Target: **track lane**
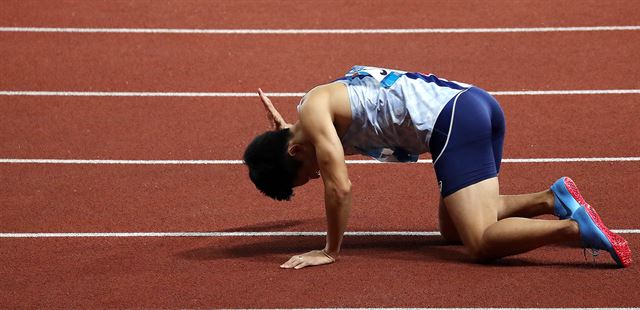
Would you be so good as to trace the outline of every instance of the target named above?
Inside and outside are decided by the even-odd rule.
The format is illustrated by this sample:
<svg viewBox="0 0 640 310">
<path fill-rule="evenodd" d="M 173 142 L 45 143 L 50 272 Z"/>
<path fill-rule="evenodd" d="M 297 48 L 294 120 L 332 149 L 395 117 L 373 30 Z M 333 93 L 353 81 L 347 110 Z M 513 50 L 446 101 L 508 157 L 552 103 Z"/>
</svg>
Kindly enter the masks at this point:
<svg viewBox="0 0 640 310">
<path fill-rule="evenodd" d="M 321 182 L 314 182 L 296 190 L 296 195 L 291 202 L 275 202 L 261 195 L 251 183 L 244 166 L 143 166 L 19 165 L 0 165 L 2 194 L 0 220 L 2 232 L 111 232 L 218 231 L 326 231 Z M 349 231 L 437 231 L 437 185 L 430 165 L 395 165 L 353 165 L 349 167 L 354 193 L 354 205 L 349 226 Z M 545 190 L 555 180 L 564 175 L 572 176 L 581 189 L 586 200 L 598 210 L 607 225 L 616 229 L 638 229 L 640 209 L 632 207 L 635 195 L 640 189 L 637 180 L 640 173 L 640 165 L 631 162 L 619 163 L 503 164 L 501 175 L 501 194 L 515 194 Z"/>
<path fill-rule="evenodd" d="M 44 308 L 149 307 L 157 308 L 176 307 L 251 307 L 385 306 L 451 306 L 453 301 L 463 306 L 638 306 L 635 290 L 638 277 L 637 268 L 621 272 L 617 270 L 585 269 L 579 250 L 549 248 L 506 261 L 501 267 L 471 265 L 456 260 L 461 248 L 440 247 L 439 241 L 411 240 L 347 240 L 345 247 L 351 249 L 333 269 L 318 268 L 296 273 L 282 272 L 275 267 L 290 255 L 308 249 L 315 244 L 322 245 L 322 238 L 242 240 L 192 238 L 188 239 L 100 240 L 15 241 L 0 240 L 3 265 L 0 269 L 1 300 L 8 301 L 6 305 L 13 308 L 36 307 Z M 54 201 L 79 202 L 65 211 L 69 218 L 55 228 L 69 228 L 78 219 L 113 228 L 128 220 L 132 223 L 145 217 L 152 217 L 148 227 L 160 227 L 174 221 L 170 212 L 161 215 L 161 211 L 183 207 L 183 228 L 195 223 L 208 215 L 209 208 L 197 208 L 220 198 L 219 189 L 226 189 L 226 193 L 237 193 L 239 189 L 219 182 L 227 172 L 208 174 L 173 168 L 159 167 L 144 171 L 134 170 L 112 174 L 108 168 L 81 167 L 10 166 L 10 178 L 0 173 L 2 185 L 26 184 L 28 189 L 13 198 L 21 198 L 31 205 L 25 218 L 48 222 L 60 215 L 48 212 L 43 206 L 53 207 L 49 212 L 59 211 Z M 81 52 L 74 55 L 71 47 L 50 49 L 44 38 L 38 37 L 39 48 L 53 53 L 53 57 L 33 60 L 23 51 L 8 54 L 19 66 L 8 68 L 0 65 L 1 72 L 12 72 L 11 82 L 24 82 L 18 86 L 112 87 L 116 90 L 129 87 L 133 90 L 146 87 L 162 90 L 175 86 L 204 90 L 221 85 L 220 76 L 193 82 L 193 76 L 202 77 L 216 71 L 220 63 L 213 61 L 205 68 L 198 68 L 208 59 L 176 64 L 165 63 L 169 56 L 184 55 L 186 49 L 173 49 L 167 54 L 160 50 L 168 45 L 144 43 L 138 50 L 152 49 L 143 54 L 151 61 L 140 61 L 137 55 L 117 50 L 113 59 L 101 52 L 94 56 L 83 53 L 88 45 L 81 42 L 62 43 L 76 46 Z M 589 70 L 616 75 L 613 81 L 636 87 L 632 78 L 638 69 L 625 67 L 621 62 L 636 63 L 622 47 L 621 60 L 593 66 L 589 63 L 598 61 L 583 54 L 593 52 L 592 46 L 582 46 L 586 51 L 563 47 L 551 50 L 557 52 L 566 51 L 579 55 L 578 60 L 551 67 L 561 70 L 559 76 L 574 78 L 558 85 L 574 87 L 596 85 L 595 81 L 583 81 Z M 584 15 L 583 6 L 576 7 L 568 1 L 555 4 L 549 12 L 578 12 L 573 18 L 560 18 L 553 22 L 557 23 L 561 20 L 581 22 L 593 21 L 583 17 L 595 17 L 597 21 L 621 22 L 633 14 L 628 2 L 598 3 L 598 9 Z M 44 10 L 49 17 L 36 14 L 34 21 L 47 23 L 63 20 L 76 24 L 95 25 L 96 16 L 83 14 L 83 10 L 95 12 L 100 3 L 79 2 L 80 8 L 68 16 L 68 11 L 52 8 Z M 529 6 L 510 8 L 514 14 L 497 14 L 492 10 L 479 10 L 485 23 L 505 17 L 519 26 L 524 23 L 540 24 L 536 18 L 540 11 L 532 11 Z M 447 59 L 434 57 L 443 64 L 444 73 L 454 73 L 475 83 L 487 82 L 485 87 L 523 87 L 510 82 L 487 80 L 479 70 L 463 76 L 467 67 L 448 63 Z M 234 63 L 235 67 L 253 67 L 262 78 L 251 77 L 249 85 L 258 84 L 275 67 L 281 67 L 284 59 L 298 61 L 293 53 L 275 57 L 279 62 L 267 62 L 263 67 L 251 62 L 260 59 L 253 55 Z M 595 170 L 606 179 L 612 170 L 632 180 L 625 183 L 616 179 L 612 184 L 627 186 L 637 184 L 637 163 L 616 171 L 615 165 L 602 164 Z M 94 125 L 83 128 L 71 124 L 72 129 L 85 129 L 84 134 L 90 136 L 83 146 L 92 149 L 104 142 L 112 150 L 127 147 L 129 141 L 98 140 L 104 133 L 93 135 Z M 119 10 L 110 10 L 101 17 L 103 23 L 111 22 L 121 17 L 136 16 L 140 7 L 157 11 L 149 3 L 137 2 Z M 322 80 L 306 80 L 295 86 L 303 89 L 345 70 L 337 65 L 323 72 Z M 170 14 L 153 14 L 152 18 L 133 21 L 146 26 L 156 23 L 171 23 Z M 506 78 L 518 82 L 545 77 L 549 73 L 538 70 L 524 78 L 515 77 L 515 73 L 504 75 L 505 67 L 499 68 Z M 567 298 L 549 289 L 549 283 L 559 284 L 566 290 L 585 297 L 581 299 Z M 249 12 L 248 19 L 234 19 L 244 23 L 248 21 L 261 28 L 266 20 Z M 69 155 L 75 150 L 83 150 L 56 139 L 57 146 Z M 315 222 L 302 223 L 284 222 L 296 228 L 315 227 L 322 223 L 317 217 Z M 524 68 L 516 62 L 528 61 L 529 53 L 516 52 L 515 72 Z M 224 18 L 212 22 L 231 25 L 232 9 L 220 12 Z M 241 227 L 260 229 L 282 229 L 269 222 L 261 227 L 253 222 Z M 120 43 L 120 38 L 97 42 L 105 52 L 113 51 L 107 45 Z M 104 202 L 113 198 L 114 191 L 120 195 L 121 206 L 114 208 Z M 198 15 L 186 21 L 196 27 L 209 24 Z M 108 132 L 119 132 L 104 120 L 97 126 Z M 445 20 L 465 26 L 470 19 L 456 17 Z M 585 165 L 579 164 L 570 169 L 575 175 L 584 174 Z M 6 10 L 13 23 L 25 13 Z M 260 85 L 277 90 L 287 84 L 268 82 Z M 240 207 L 229 210 L 236 216 L 253 210 Z M 37 133 L 38 139 L 51 140 L 46 128 Z M 146 140 L 134 138 L 149 155 L 156 149 L 143 146 Z M 244 75 L 230 75 L 233 83 L 245 83 Z M 190 42 L 180 41 L 196 48 L 215 48 L 215 44 L 194 45 Z M 210 189 L 212 182 L 217 188 L 203 199 L 197 195 Z M 369 20 L 357 15 L 345 20 L 357 23 Z M 546 59 L 533 57 L 533 66 L 545 65 Z M 633 199 L 625 196 L 615 203 L 627 206 Z M 372 217 L 386 219 L 388 215 L 382 211 L 370 213 Z M 67 128 L 63 124 L 52 136 L 67 134 Z M 529 183 L 533 174 L 520 172 L 519 176 Z M 241 180 L 244 174 L 237 172 L 226 180 Z M 65 183 L 70 181 L 79 183 L 74 193 Z M 160 195 L 164 192 L 177 194 L 168 201 Z M 626 212 L 626 220 L 635 222 L 636 214 Z M 309 16 L 300 15 L 300 25 L 307 25 Z M 617 40 L 605 40 L 604 45 L 619 46 Z M 38 2 L 25 2 L 26 8 L 34 8 L 34 4 L 49 5 Z M 115 122 L 127 129 L 126 120 L 116 118 Z M 602 190 L 602 184 L 592 183 L 588 188 Z M 407 276 L 404 283 L 397 283 L 399 273 Z M 190 138 L 189 145 L 202 144 L 201 140 Z M 194 194 L 187 184 L 195 184 L 199 193 Z M 557 84 L 539 84 L 532 86 L 553 88 Z M 96 115 L 109 115 L 115 111 L 96 111 Z M 25 73 L 19 70 L 20 65 L 32 76 L 21 78 Z M 77 70 L 78 65 L 88 65 L 94 68 Z M 224 59 L 222 51 L 210 58 Z M 66 58 L 56 53 L 67 53 L 77 58 Z M 103 77 L 90 76 L 92 72 L 103 72 Z M 145 81 L 149 75 L 157 78 L 153 83 Z M 20 113 L 33 115 L 34 111 L 23 109 Z M 632 236 L 632 246 L 639 243 L 637 237 Z M 423 21 L 435 21 L 438 16 L 431 16 Z M 637 41 L 635 36 L 623 39 L 630 42 Z M 611 193 L 613 186 L 605 185 L 604 189 Z M 610 65 L 616 67 L 609 71 L 602 69 Z M 180 14 L 184 8 L 172 6 Z M 555 177 L 557 165 L 549 174 Z M 40 120 L 49 121 L 50 117 L 40 116 Z M 294 68 L 298 73 L 305 67 L 299 66 Z M 600 196 L 598 200 L 607 201 L 609 197 Z M 395 19 L 395 24 L 401 24 L 404 19 Z M 28 147 L 33 150 L 38 148 L 36 143 Z M 477 54 L 483 57 L 495 51 Z M 164 153 L 169 159 L 176 153 Z M 556 43 L 546 40 L 539 45 Z M 174 128 L 190 127 L 184 123 Z M 318 197 L 308 201 L 320 203 Z M 486 289 L 488 283 L 497 290 Z M 13 46 L 15 41 L 2 40 Z M 46 220 L 41 213 L 52 215 Z M 498 56 L 484 60 L 497 61 Z M 183 150 L 185 158 L 192 154 Z M 309 278 L 314 279 L 313 286 L 309 285 Z M 116 63 L 118 58 L 129 62 Z M 49 77 L 60 81 L 47 82 Z M 61 119 L 74 116 L 53 116 Z M 624 193 L 638 192 L 632 188 Z M 201 119 L 190 117 L 187 122 Z M 13 203 L 2 198 L 3 204 Z M 508 176 L 506 164 L 503 176 Z M 371 200 L 371 204 L 386 200 Z M 602 285 L 613 290 L 601 290 Z M 268 52 L 280 51 L 272 47 Z M 535 177 L 546 172 L 537 171 Z M 424 62 L 419 62 L 420 67 L 426 67 Z M 369 255 L 373 260 L 362 260 Z M 486 44 L 496 44 L 489 39 Z M 249 45 L 235 44 L 241 48 Z M 299 210 L 290 215 L 298 216 Z M 516 20 L 508 16 L 520 16 Z M 531 292 L 543 292 L 540 296 Z M 510 294 L 495 294 L 506 291 Z M 57 4 L 62 7 L 69 3 Z M 411 21 L 412 28 L 417 22 Z M 318 62 L 312 65 L 325 65 Z M 239 187 L 246 189 L 248 184 Z"/>
<path fill-rule="evenodd" d="M 0 69 L 7 78 L 0 80 L 0 90 L 97 91 L 252 91 L 258 87 L 275 92 L 301 92 L 339 77 L 354 64 L 366 64 L 434 73 L 445 78 L 473 83 L 489 90 L 612 89 L 640 89 L 640 81 L 633 78 L 640 69 L 640 64 L 636 61 L 636 52 L 640 47 L 640 31 L 621 31 L 613 35 L 605 32 L 585 33 L 468 34 L 335 36 L 331 35 L 240 35 L 158 35 L 86 34 L 0 33 L 0 40 L 5 43 L 0 48 Z"/>
<path fill-rule="evenodd" d="M 0 13 L 0 20 L 10 26 L 113 27 L 180 27 L 203 28 L 352 28 L 374 27 L 380 28 L 453 27 L 509 27 L 538 26 L 638 24 L 638 17 L 632 13 L 638 6 L 637 2 L 619 0 L 603 2 L 594 0 L 583 1 L 577 6 L 574 1 L 568 0 L 542 2 L 530 0 L 513 2 L 508 0 L 490 1 L 404 1 L 399 6 L 392 2 L 374 2 L 362 0 L 345 2 L 333 0 L 320 2 L 307 0 L 294 2 L 273 0 L 256 2 L 247 0 L 233 1 L 171 1 L 161 2 L 150 0 L 132 2 L 122 1 L 68 1 L 52 3 L 29 0 L 9 0 L 4 2 L 3 9 Z"/>
<path fill-rule="evenodd" d="M 491 265 L 472 264 L 464 255 L 461 246 L 446 246 L 437 238 L 351 238 L 345 241 L 343 253 L 335 265 L 294 271 L 278 269 L 278 265 L 291 256 L 323 245 L 323 237 L 303 238 L 229 238 L 61 239 L 2 240 L 0 287 L 12 288 L 0 290 L 0 298 L 8 308 L 242 308 L 391 307 L 548 307 L 632 307 L 640 304 L 640 296 L 635 293 L 639 276 L 637 265 L 625 270 L 613 269 L 612 259 L 602 254 L 595 266 L 584 261 L 582 250 L 563 247 L 548 247 L 503 260 Z M 638 253 L 639 235 L 629 236 L 633 252 Z M 560 287 L 562 292 L 570 292 L 571 298 L 550 287 Z"/>
<path fill-rule="evenodd" d="M 0 97 L 0 115 L 12 115 L 0 124 L 0 158 L 120 159 L 240 159 L 247 144 L 258 134 L 268 129 L 268 124 L 257 97 L 239 98 L 135 98 L 47 97 Z M 498 96 L 507 119 L 507 131 L 504 158 L 608 157 L 640 156 L 640 144 L 631 142 L 628 138 L 640 132 L 640 123 L 635 120 L 640 110 L 639 95 L 573 95 L 569 96 Z M 272 98 L 286 119 L 297 120 L 295 108 L 298 98 Z"/>
</svg>

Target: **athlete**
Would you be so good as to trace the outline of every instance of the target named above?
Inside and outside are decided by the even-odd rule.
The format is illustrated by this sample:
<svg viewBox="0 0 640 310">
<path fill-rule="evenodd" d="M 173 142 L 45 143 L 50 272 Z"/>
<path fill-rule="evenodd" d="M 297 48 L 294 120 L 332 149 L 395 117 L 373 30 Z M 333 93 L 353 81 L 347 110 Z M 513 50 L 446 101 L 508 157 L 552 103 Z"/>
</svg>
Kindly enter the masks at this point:
<svg viewBox="0 0 640 310">
<path fill-rule="evenodd" d="M 573 181 L 566 177 L 557 180 L 549 190 L 523 195 L 500 195 L 498 181 L 505 129 L 504 114 L 497 101 L 485 91 L 472 85 L 442 79 L 433 75 L 374 67 L 354 66 L 345 76 L 331 83 L 315 87 L 304 96 L 297 108 L 299 120 L 293 124 L 286 122 L 266 95 L 259 89 L 259 94 L 274 130 L 259 135 L 249 144 L 244 155 L 250 178 L 262 193 L 277 200 L 289 200 L 295 187 L 321 177 L 323 182 L 327 225 L 326 246 L 322 249 L 293 256 L 280 267 L 296 269 L 335 262 L 339 254 L 352 203 L 351 184 L 348 176 L 345 155 L 364 154 L 381 161 L 416 162 L 420 153 L 430 152 L 441 193 L 439 205 L 439 221 L 441 234 L 446 240 L 463 244 L 470 255 L 478 261 L 486 261 L 529 251 L 545 245 L 563 242 L 581 241 L 585 248 L 608 251 L 618 266 L 625 267 L 631 264 L 631 252 L 626 240 L 607 229 L 594 209 L 582 197 Z M 542 214 L 555 214 L 559 220 L 532 219 Z"/>
</svg>

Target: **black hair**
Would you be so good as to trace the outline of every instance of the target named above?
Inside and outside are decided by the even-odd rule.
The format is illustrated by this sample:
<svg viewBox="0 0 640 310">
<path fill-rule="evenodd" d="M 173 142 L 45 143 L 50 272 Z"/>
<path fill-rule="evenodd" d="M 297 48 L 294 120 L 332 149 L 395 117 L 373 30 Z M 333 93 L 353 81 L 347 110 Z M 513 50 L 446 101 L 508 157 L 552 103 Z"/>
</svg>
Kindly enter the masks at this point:
<svg viewBox="0 0 640 310">
<path fill-rule="evenodd" d="M 288 142 L 293 136 L 288 128 L 283 130 L 268 131 L 256 137 L 247 147 L 243 156 L 243 160 L 249 169 L 249 177 L 255 185 L 261 192 L 270 197 L 277 200 L 289 200 L 293 194 L 293 184 L 301 163 L 287 153 Z"/>
</svg>

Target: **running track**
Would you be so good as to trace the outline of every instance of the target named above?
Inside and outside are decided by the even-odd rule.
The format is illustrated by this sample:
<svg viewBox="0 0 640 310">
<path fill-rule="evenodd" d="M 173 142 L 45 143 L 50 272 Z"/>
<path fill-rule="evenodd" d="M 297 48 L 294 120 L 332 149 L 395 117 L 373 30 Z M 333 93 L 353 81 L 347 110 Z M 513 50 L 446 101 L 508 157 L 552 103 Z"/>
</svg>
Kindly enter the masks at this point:
<svg viewBox="0 0 640 310">
<path fill-rule="evenodd" d="M 323 236 L 0 238 L 0 305 L 7 308 L 180 308 L 455 307 L 640 307 L 638 267 L 616 270 L 606 254 L 594 264 L 585 263 L 581 249 L 563 246 L 549 247 L 487 265 L 477 265 L 464 258 L 462 247 L 445 245 L 438 236 L 348 236 L 337 265 L 283 272 L 277 267 L 291 255 L 323 246 Z M 30 91 L 123 92 L 253 92 L 258 86 L 269 92 L 298 93 L 339 76 L 353 64 L 377 64 L 389 67 L 423 69 L 448 78 L 473 83 L 491 91 L 640 89 L 639 70 L 640 31 L 570 31 L 492 33 L 350 34 L 170 34 L 35 32 L 0 30 L 0 92 Z M 244 166 L 235 164 L 185 165 L 20 164 L 0 162 L 0 233 L 171 232 L 316 232 L 325 231 L 320 183 L 301 188 L 292 203 L 275 203 L 259 195 L 248 180 Z M 432 2 L 409 1 L 402 6 L 367 1 L 331 2 L 232 1 L 224 2 L 177 1 L 91 2 L 4 1 L 0 16 L 0 27 L 179 29 L 380 29 L 639 26 L 635 1 L 491 1 L 452 1 L 436 5 Z M 252 137 L 267 128 L 257 97 L 18 96 L 0 94 L 0 159 L 237 160 Z M 635 195 L 640 189 L 640 161 L 619 159 L 640 157 L 639 93 L 585 95 L 498 95 L 508 120 L 505 153 L 507 159 L 612 157 L 613 161 L 526 163 L 503 163 L 502 193 L 518 193 L 542 190 L 561 175 L 571 175 L 611 228 L 639 230 L 640 211 L 635 206 Z M 437 232 L 437 191 L 430 164 L 384 165 L 350 164 L 355 199 L 348 231 L 387 232 Z M 293 119 L 298 98 L 288 96 L 272 98 L 288 119 Z M 626 233 L 633 250 L 638 253 L 639 233 Z M 382 186 L 379 177 L 396 180 Z"/>
</svg>

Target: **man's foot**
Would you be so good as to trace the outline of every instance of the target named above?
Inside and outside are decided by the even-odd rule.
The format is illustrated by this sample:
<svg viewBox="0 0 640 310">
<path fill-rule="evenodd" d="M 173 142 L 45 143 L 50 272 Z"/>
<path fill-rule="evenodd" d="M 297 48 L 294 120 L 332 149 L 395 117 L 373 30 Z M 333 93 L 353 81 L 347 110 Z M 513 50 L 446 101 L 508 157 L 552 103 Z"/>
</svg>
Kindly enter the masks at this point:
<svg viewBox="0 0 640 310">
<path fill-rule="evenodd" d="M 572 179 L 568 177 L 562 177 L 555 182 L 550 188 L 554 195 L 554 214 L 561 219 L 568 219 L 582 205 L 588 205 L 586 203 Z"/>
<path fill-rule="evenodd" d="M 612 257 L 620 267 L 627 267 L 632 263 L 631 251 L 627 241 L 622 237 L 612 232 L 606 227 L 593 207 L 586 203 L 582 206 L 572 212 L 571 219 L 577 222 L 579 227 L 581 239 L 584 247 L 597 250 L 606 250 Z"/>
</svg>

